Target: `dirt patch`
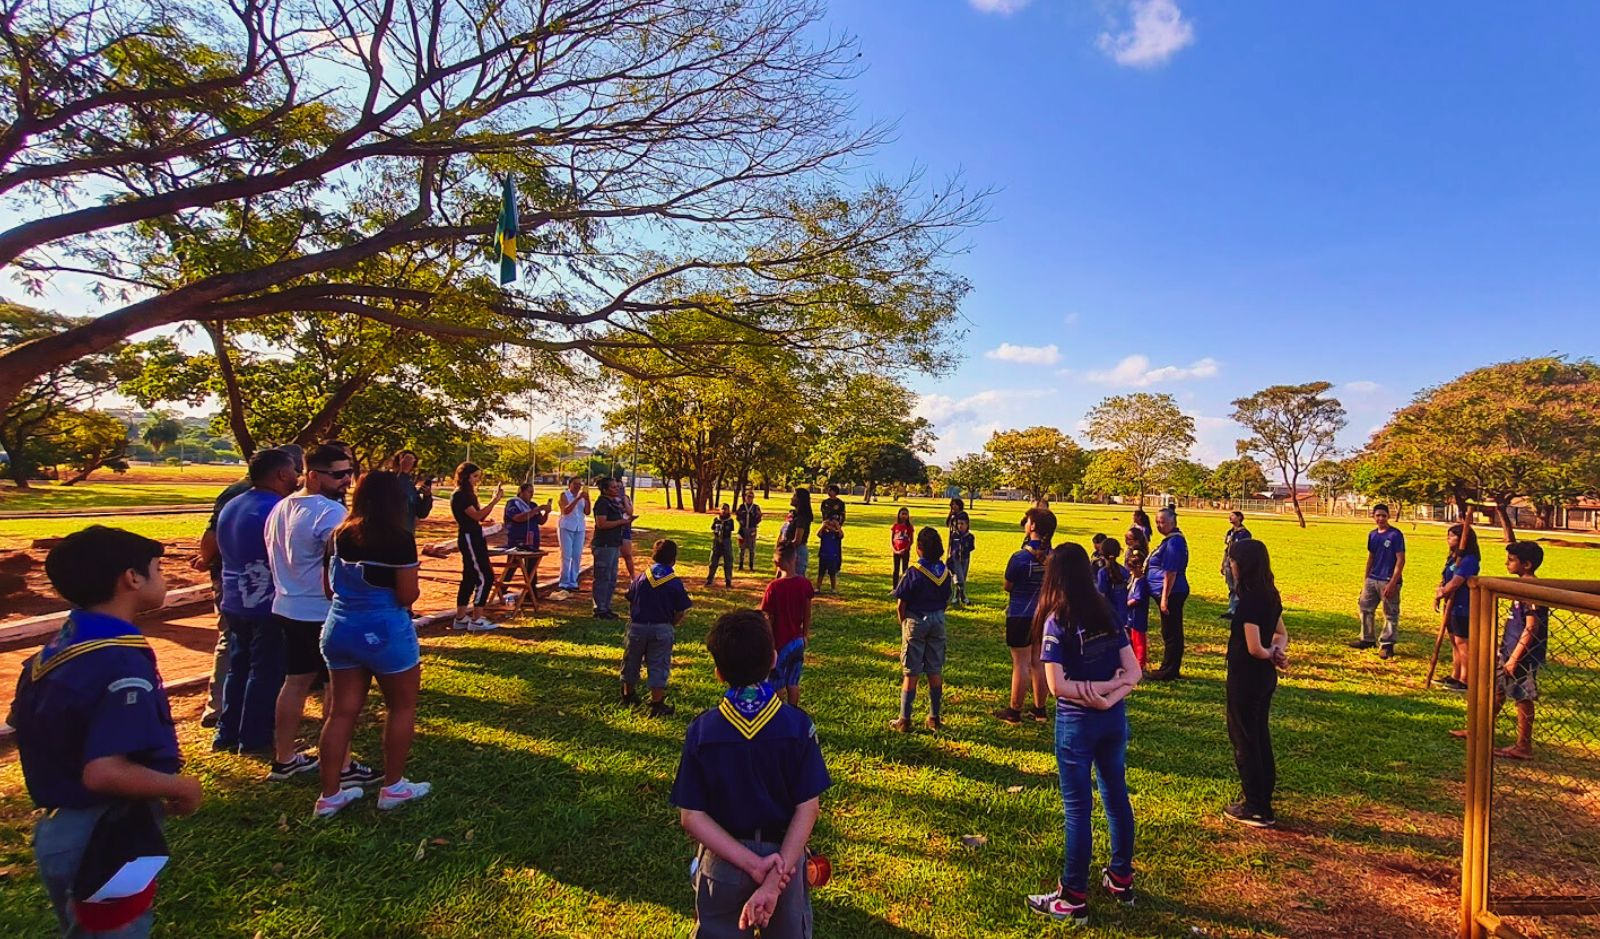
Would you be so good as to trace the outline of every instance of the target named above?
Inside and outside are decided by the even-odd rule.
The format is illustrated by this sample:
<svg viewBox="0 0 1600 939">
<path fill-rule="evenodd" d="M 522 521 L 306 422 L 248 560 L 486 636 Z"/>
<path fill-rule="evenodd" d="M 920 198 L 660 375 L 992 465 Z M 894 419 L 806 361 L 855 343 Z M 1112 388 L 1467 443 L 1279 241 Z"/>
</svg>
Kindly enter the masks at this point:
<svg viewBox="0 0 1600 939">
<path fill-rule="evenodd" d="M 44 562 L 49 547 L 37 545 L 31 549 L 0 553 L 0 623 L 64 610 L 67 606 L 53 590 L 45 573 Z M 169 591 L 209 581 L 208 575 L 190 568 L 189 563 L 198 547 L 194 540 L 167 542 L 167 552 L 161 563 Z"/>
<path fill-rule="evenodd" d="M 1529 539 L 1559 547 L 1570 548 L 1600 548 L 1600 542 L 1584 541 L 1575 541 L 1559 538 L 1536 538 L 1534 539 Z"/>
</svg>

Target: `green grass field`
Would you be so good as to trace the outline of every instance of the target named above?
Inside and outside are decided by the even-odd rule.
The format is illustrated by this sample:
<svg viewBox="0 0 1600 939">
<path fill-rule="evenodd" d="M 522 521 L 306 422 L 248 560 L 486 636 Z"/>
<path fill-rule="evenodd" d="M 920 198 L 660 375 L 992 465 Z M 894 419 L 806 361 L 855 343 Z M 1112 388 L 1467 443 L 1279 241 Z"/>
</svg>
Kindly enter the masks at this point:
<svg viewBox="0 0 1600 939">
<path fill-rule="evenodd" d="M 410 776 L 434 782 L 435 795 L 394 815 L 378 814 L 369 798 L 329 823 L 312 820 L 313 781 L 268 785 L 259 763 L 209 753 L 198 725 L 180 727 L 190 770 L 204 780 L 208 801 L 198 815 L 169 826 L 174 860 L 160 891 L 157 936 L 686 936 L 691 926 L 690 846 L 667 799 L 685 724 L 719 694 L 701 638 L 718 611 L 754 602 L 765 579 L 741 574 L 732 593 L 698 587 L 708 552 L 708 517 L 658 511 L 650 498 L 641 524 L 681 540 L 696 608 L 679 632 L 672 691 L 679 716 L 655 722 L 614 703 L 622 626 L 588 619 L 580 598 L 490 635 L 424 639 L 424 690 Z M 1295 660 L 1274 707 L 1283 829 L 1263 834 L 1225 826 L 1217 814 L 1237 789 L 1223 718 L 1221 515 L 1186 517 L 1193 553 L 1187 680 L 1143 687 L 1130 697 L 1130 779 L 1138 827 L 1139 906 L 1127 911 L 1096 900 L 1090 936 L 1443 935 L 1453 914 L 1462 746 L 1445 732 L 1463 721 L 1461 698 L 1421 689 L 1436 622 L 1428 601 L 1444 552 L 1442 527 L 1405 525 L 1413 573 L 1405 590 L 1401 655 L 1390 663 L 1348 649 L 1365 544 L 1362 524 L 1316 521 L 1304 532 L 1283 518 L 1252 518 L 1249 526 L 1273 549 Z M 851 506 L 841 596 L 819 600 L 802 704 L 815 717 L 834 782 L 812 845 L 833 858 L 835 881 L 814 895 L 819 937 L 1052 936 L 1056 930 L 1024 911 L 1021 896 L 1054 882 L 1062 857 L 1061 813 L 1048 725 L 1003 726 L 990 716 L 1008 687 L 1000 569 L 1018 543 L 1019 502 L 978 505 L 971 609 L 951 612 L 945 734 L 894 735 L 885 728 L 896 707 L 898 632 L 889 601 L 888 523 L 896 505 Z M 0 768 L 0 935 L 46 935 L 49 909 L 30 867 L 28 805 L 14 759 Z M 1095 531 L 1120 532 L 1125 508 L 1058 506 L 1063 537 L 1086 543 Z M 1555 578 L 1600 578 L 1600 551 L 1551 546 L 1545 572 Z M 369 719 L 357 738 L 359 754 L 378 759 L 377 724 Z M 943 523 L 943 506 L 912 502 L 917 521 Z M 1485 573 L 1498 573 L 1499 546 L 1485 539 Z M 1096 865 L 1104 862 L 1104 824 L 1097 824 Z M 988 839 L 976 849 L 962 844 L 966 834 Z"/>
<path fill-rule="evenodd" d="M 142 535 L 169 543 L 180 540 L 196 541 L 207 526 L 206 514 L 170 514 L 117 516 L 109 514 L 104 516 L 65 518 L 0 519 L 0 550 L 17 550 L 26 548 L 36 539 L 60 536 L 93 524 L 113 525 Z M 212 499 L 217 491 L 215 485 L 209 485 Z"/>
</svg>

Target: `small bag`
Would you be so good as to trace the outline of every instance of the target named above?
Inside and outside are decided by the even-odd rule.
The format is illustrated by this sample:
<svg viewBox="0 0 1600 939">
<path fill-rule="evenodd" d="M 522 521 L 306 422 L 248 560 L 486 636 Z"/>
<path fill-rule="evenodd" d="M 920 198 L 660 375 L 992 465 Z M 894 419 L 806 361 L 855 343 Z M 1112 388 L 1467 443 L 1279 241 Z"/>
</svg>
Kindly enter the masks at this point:
<svg viewBox="0 0 1600 939">
<path fill-rule="evenodd" d="M 91 931 L 111 931 L 127 926 L 150 909 L 156 891 L 157 875 L 168 861 L 169 851 L 152 803 L 147 800 L 132 800 L 114 804 L 98 820 L 87 842 L 73 883 L 72 902 L 74 915 L 79 924 Z"/>
</svg>

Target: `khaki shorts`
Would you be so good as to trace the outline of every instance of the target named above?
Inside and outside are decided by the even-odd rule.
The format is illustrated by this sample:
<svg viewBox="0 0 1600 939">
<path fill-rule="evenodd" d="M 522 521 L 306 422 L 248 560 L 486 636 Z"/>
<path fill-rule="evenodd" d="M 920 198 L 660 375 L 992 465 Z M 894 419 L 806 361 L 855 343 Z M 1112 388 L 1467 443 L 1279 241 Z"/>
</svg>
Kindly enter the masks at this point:
<svg viewBox="0 0 1600 939">
<path fill-rule="evenodd" d="M 940 610 L 922 614 L 910 613 L 902 622 L 902 648 L 901 659 L 903 674 L 910 676 L 924 674 L 931 676 L 941 676 L 946 656 L 946 626 L 945 611 Z"/>
</svg>

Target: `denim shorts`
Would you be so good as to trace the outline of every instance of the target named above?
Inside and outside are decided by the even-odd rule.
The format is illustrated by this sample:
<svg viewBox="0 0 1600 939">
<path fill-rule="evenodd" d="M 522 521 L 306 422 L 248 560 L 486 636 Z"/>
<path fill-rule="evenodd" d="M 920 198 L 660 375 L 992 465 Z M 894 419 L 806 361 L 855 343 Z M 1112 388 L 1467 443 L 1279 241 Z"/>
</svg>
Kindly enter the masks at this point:
<svg viewBox="0 0 1600 939">
<path fill-rule="evenodd" d="M 778 653 L 776 664 L 769 681 L 775 688 L 798 687 L 801 681 L 806 643 L 805 638 L 796 638 L 787 643 Z"/>
<path fill-rule="evenodd" d="M 415 667 L 420 661 L 420 646 L 409 614 L 404 609 L 347 617 L 330 616 L 324 625 L 321 638 L 321 649 L 329 669 L 363 668 L 377 675 L 399 674 Z"/>
</svg>

